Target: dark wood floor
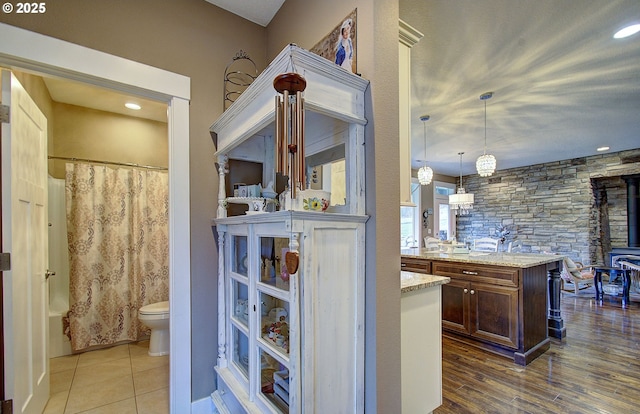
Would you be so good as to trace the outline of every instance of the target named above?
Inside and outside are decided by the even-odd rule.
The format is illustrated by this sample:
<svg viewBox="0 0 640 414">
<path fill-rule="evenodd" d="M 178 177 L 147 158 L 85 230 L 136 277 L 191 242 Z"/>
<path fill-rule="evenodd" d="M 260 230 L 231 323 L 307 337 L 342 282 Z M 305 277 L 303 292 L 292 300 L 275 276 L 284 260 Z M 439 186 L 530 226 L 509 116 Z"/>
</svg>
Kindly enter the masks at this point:
<svg viewBox="0 0 640 414">
<path fill-rule="evenodd" d="M 591 295 L 583 294 L 578 297 L 563 294 L 561 307 L 567 334 L 564 342 L 554 341 L 548 351 L 525 367 L 516 365 L 508 359 L 483 351 L 474 349 L 447 338 L 443 338 L 443 405 L 433 412 L 437 414 L 488 413 L 607 413 L 616 414 L 640 413 L 640 304 L 633 301 L 628 309 L 622 309 L 618 300 L 606 298 L 602 305 L 597 305 Z"/>
</svg>

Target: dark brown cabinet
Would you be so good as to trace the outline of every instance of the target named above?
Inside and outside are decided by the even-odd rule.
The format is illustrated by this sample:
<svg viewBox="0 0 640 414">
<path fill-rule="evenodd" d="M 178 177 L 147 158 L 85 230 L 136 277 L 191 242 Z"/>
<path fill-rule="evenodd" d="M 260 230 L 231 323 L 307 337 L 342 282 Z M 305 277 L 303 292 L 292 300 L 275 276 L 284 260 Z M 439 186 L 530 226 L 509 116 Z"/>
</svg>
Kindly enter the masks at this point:
<svg viewBox="0 0 640 414">
<path fill-rule="evenodd" d="M 543 265 L 526 268 L 448 261 L 442 261 L 402 257 L 403 264 L 409 259 L 423 263 L 411 265 L 416 267 L 429 268 L 432 274 L 451 277 L 450 283 L 442 286 L 442 320 L 443 334 L 474 346 L 512 357 L 517 364 L 526 365 L 549 348 L 550 342 L 547 333 L 546 302 L 547 276 L 547 266 Z"/>
<path fill-rule="evenodd" d="M 401 257 L 401 271 L 407 271 L 419 273 L 430 274 L 431 272 L 431 262 L 426 260 L 415 258 L 405 257 Z"/>
</svg>

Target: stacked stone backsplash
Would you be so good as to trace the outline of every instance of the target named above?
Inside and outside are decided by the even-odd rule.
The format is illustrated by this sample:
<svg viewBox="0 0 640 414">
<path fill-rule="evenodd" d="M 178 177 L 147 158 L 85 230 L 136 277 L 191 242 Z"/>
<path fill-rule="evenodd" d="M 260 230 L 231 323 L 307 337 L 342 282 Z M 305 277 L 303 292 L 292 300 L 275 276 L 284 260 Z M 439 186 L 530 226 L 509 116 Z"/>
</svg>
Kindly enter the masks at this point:
<svg viewBox="0 0 640 414">
<path fill-rule="evenodd" d="M 539 253 L 546 252 L 566 255 L 585 264 L 605 263 L 605 256 L 611 247 L 627 246 L 626 185 L 620 176 L 640 173 L 640 149 L 625 151 L 498 171 L 490 177 L 481 177 L 475 174 L 464 178 L 463 183 L 466 191 L 475 195 L 475 205 L 470 215 L 458 217 L 457 226 L 458 240 L 488 236 L 497 237 L 497 228 L 505 227 L 509 231 L 502 249 L 506 250 L 508 243 L 518 241 L 522 246 L 521 251 Z M 596 193 L 607 200 L 605 206 L 596 206 Z"/>
</svg>

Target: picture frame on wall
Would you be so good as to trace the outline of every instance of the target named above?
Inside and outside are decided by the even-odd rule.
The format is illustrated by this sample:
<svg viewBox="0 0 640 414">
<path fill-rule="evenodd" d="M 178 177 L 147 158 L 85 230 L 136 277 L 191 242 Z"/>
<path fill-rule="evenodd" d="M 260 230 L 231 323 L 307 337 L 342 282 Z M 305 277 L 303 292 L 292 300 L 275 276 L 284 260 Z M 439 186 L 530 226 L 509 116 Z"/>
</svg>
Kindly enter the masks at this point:
<svg viewBox="0 0 640 414">
<path fill-rule="evenodd" d="M 354 9 L 351 13 L 341 20 L 337 26 L 327 35 L 318 42 L 310 51 L 323 57 L 333 62 L 347 70 L 353 73 L 357 73 L 357 60 L 356 56 L 357 44 L 357 9 Z"/>
</svg>

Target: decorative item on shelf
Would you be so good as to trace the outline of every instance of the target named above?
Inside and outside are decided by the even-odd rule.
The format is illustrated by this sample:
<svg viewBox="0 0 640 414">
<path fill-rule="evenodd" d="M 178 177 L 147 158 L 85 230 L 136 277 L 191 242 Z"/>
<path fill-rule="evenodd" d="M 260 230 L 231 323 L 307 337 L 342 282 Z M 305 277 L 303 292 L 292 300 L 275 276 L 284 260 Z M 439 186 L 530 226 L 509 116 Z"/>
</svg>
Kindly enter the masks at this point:
<svg viewBox="0 0 640 414">
<path fill-rule="evenodd" d="M 486 138 L 487 129 L 486 116 L 487 112 L 486 105 L 486 101 L 493 96 L 493 92 L 486 92 L 480 96 L 480 99 L 484 101 L 484 154 L 477 159 L 476 163 L 476 167 L 479 175 L 483 177 L 489 176 L 493 174 L 496 168 L 496 160 L 495 156 L 486 154 L 486 148 L 487 136 Z"/>
<path fill-rule="evenodd" d="M 270 181 L 267 185 L 267 187 L 262 189 L 262 197 L 271 199 L 275 199 L 277 195 L 276 191 L 273 188 L 273 181 Z"/>
<path fill-rule="evenodd" d="M 331 193 L 327 191 L 311 189 L 305 189 L 307 190 L 300 191 L 299 194 L 298 206 L 300 206 L 300 199 L 301 201 L 302 209 L 309 211 L 325 211 L 329 207 L 330 201 L 330 197 Z"/>
<path fill-rule="evenodd" d="M 247 197 L 253 197 L 257 198 L 261 196 L 261 193 L 262 189 L 260 184 L 253 184 L 255 185 L 251 185 L 247 186 Z"/>
<path fill-rule="evenodd" d="M 433 170 L 427 166 L 427 148 L 426 125 L 426 121 L 430 120 L 430 115 L 424 115 L 419 118 L 423 121 L 424 131 L 424 143 L 425 149 L 424 164 L 418 171 L 418 180 L 421 185 L 428 185 L 432 182 L 433 176 Z"/>
<path fill-rule="evenodd" d="M 462 156 L 465 152 L 459 152 L 458 154 L 460 157 L 460 185 L 457 190 L 456 194 L 449 195 L 449 204 L 451 209 L 455 211 L 459 215 L 464 215 L 468 214 L 471 209 L 473 209 L 474 198 L 473 194 L 466 193 L 464 188 L 462 184 Z"/>
<path fill-rule="evenodd" d="M 495 234 L 499 240 L 500 246 L 502 246 L 501 250 L 504 250 L 504 245 L 508 236 L 510 235 L 510 231 L 506 225 L 496 225 L 495 232 Z"/>
<path fill-rule="evenodd" d="M 304 100 L 301 93 L 306 89 L 306 79 L 297 73 L 285 73 L 277 76 L 273 81 L 274 89 L 283 96 L 276 95 L 276 139 L 275 150 L 276 172 L 288 176 L 289 181 L 290 197 L 295 200 L 298 189 L 304 189 L 306 182 L 305 176 L 304 133 Z"/>
<path fill-rule="evenodd" d="M 245 195 L 244 195 L 246 198 L 246 184 L 244 183 L 234 183 L 233 186 L 233 197 L 240 197 L 240 187 L 245 187 L 245 191 L 244 189 Z"/>
<path fill-rule="evenodd" d="M 258 75 L 257 67 L 253 61 L 244 51 L 240 50 L 236 54 L 232 59 L 230 63 L 226 66 L 224 76 L 224 88 L 223 107 L 225 111 L 255 79 Z"/>
</svg>

